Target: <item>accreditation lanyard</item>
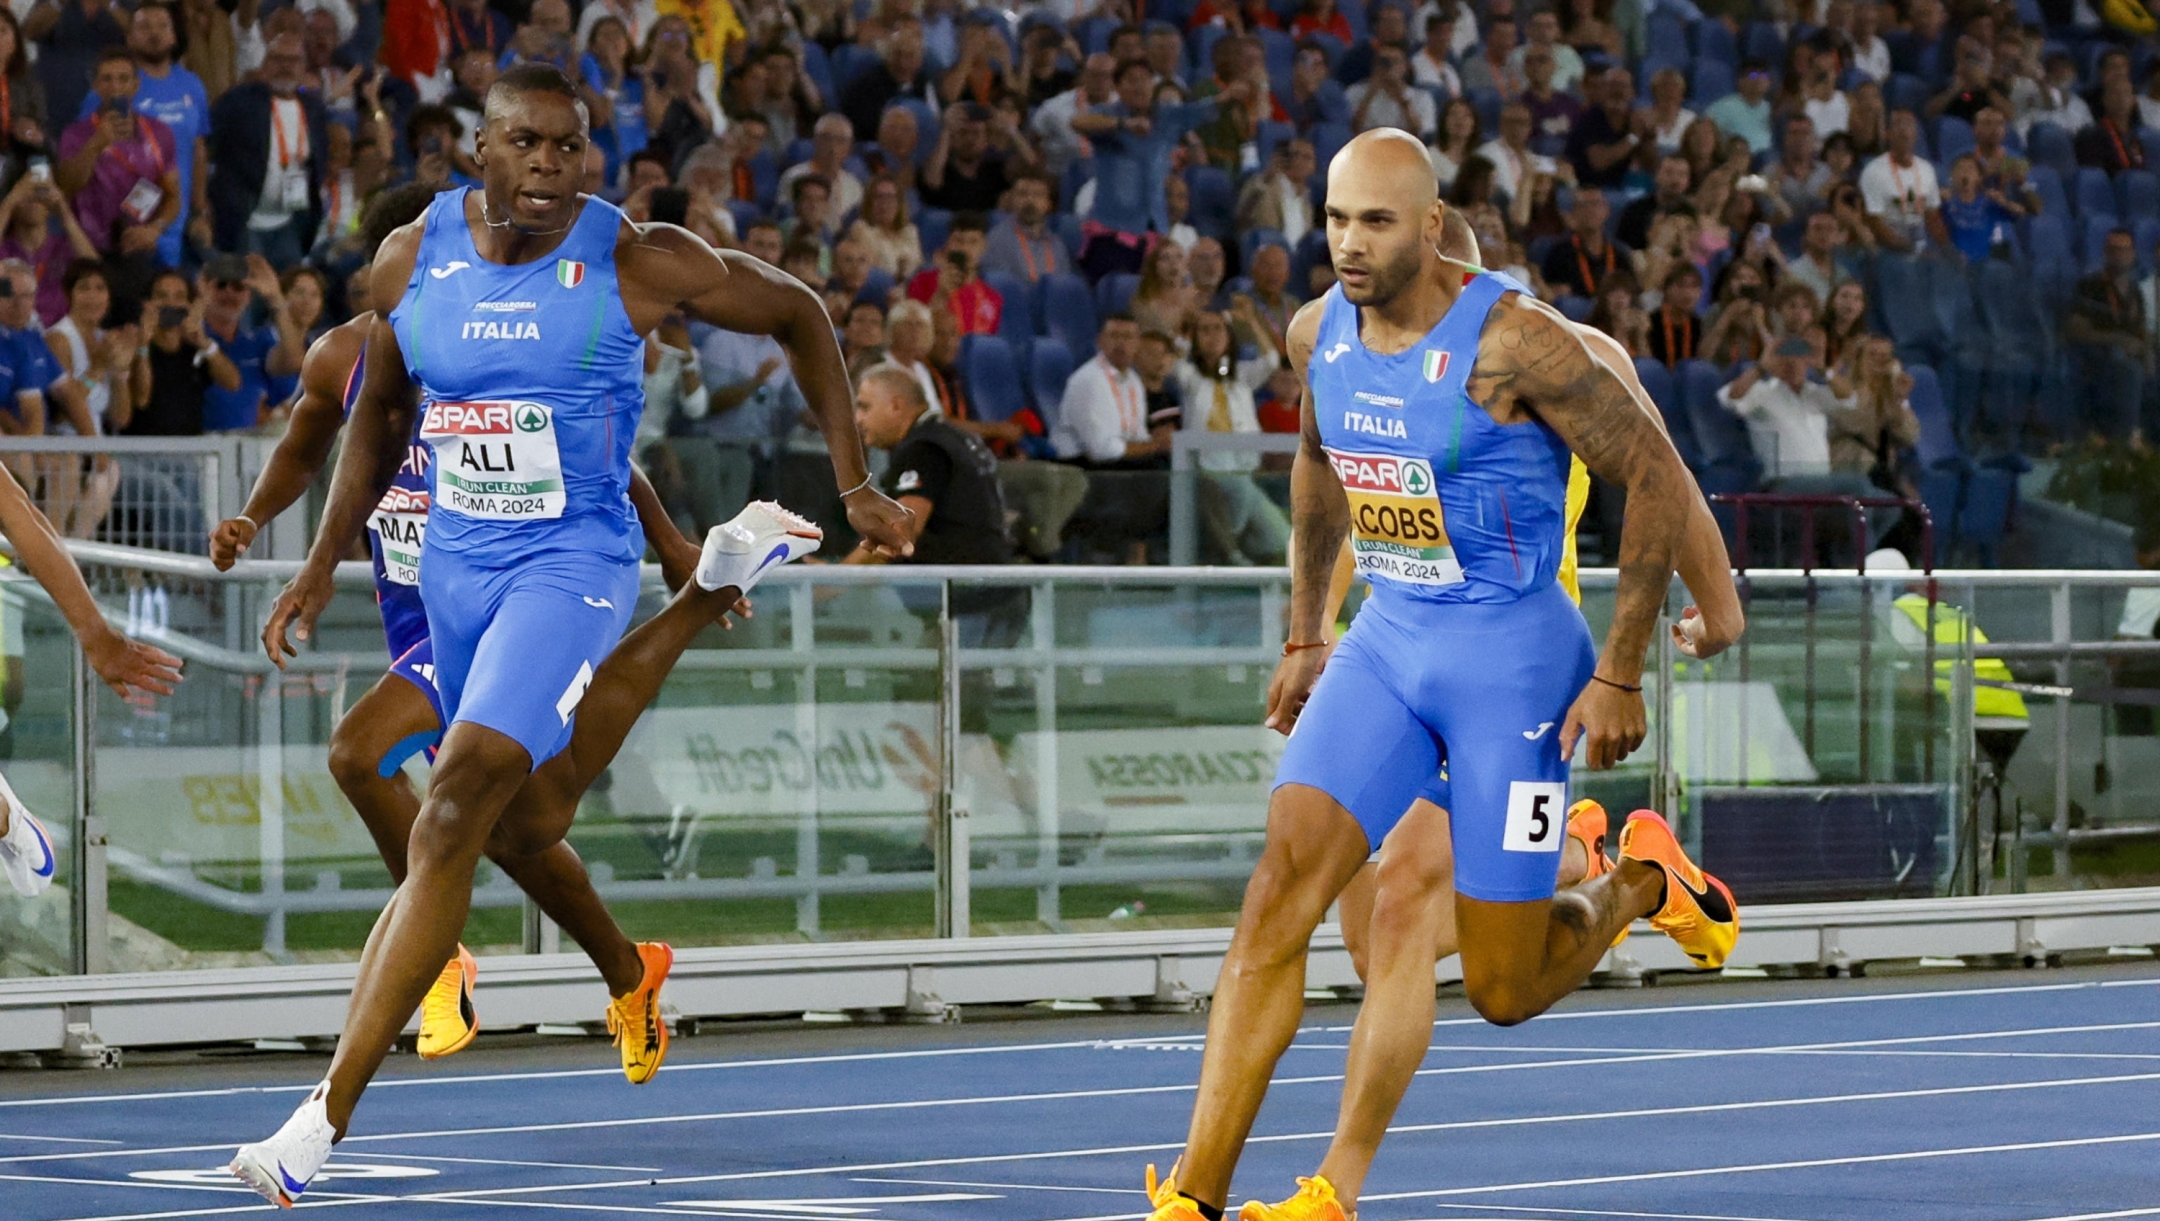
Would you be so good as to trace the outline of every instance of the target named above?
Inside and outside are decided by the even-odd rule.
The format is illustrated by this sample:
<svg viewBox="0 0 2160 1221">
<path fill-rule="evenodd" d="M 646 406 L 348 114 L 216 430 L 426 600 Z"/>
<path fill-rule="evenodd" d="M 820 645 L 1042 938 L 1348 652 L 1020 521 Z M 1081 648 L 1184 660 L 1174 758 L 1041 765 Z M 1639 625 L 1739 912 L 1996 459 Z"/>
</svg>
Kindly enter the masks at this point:
<svg viewBox="0 0 2160 1221">
<path fill-rule="evenodd" d="M 288 105 L 279 100 L 273 100 L 271 117 L 277 149 L 280 171 L 290 171 L 297 160 L 304 160 L 309 153 L 305 114 L 297 100 L 290 102 L 289 109 L 299 117 L 299 130 L 297 135 L 289 140 L 283 116 L 287 111 Z"/>
<path fill-rule="evenodd" d="M 1596 295 L 1602 277 L 1593 275 L 1592 266 L 1583 249 L 1582 238 L 1578 235 L 1571 238 L 1586 294 L 1592 296 Z M 1615 269 L 1615 256 L 1611 244 L 1607 243 L 1603 252 L 1603 274 L 1609 276 Z"/>
<path fill-rule="evenodd" d="M 1664 363 L 1671 367 L 1682 360 L 1693 359 L 1695 343 L 1695 319 L 1690 315 L 1684 316 L 1680 333 L 1687 343 L 1684 352 L 1676 343 L 1673 311 L 1662 308 L 1659 312 L 1664 338 Z"/>
<path fill-rule="evenodd" d="M 1139 390 L 1128 391 L 1119 374 L 1104 358 L 1098 355 L 1097 359 L 1109 384 L 1124 435 L 1137 438 L 1145 435 L 1145 393 Z"/>
</svg>

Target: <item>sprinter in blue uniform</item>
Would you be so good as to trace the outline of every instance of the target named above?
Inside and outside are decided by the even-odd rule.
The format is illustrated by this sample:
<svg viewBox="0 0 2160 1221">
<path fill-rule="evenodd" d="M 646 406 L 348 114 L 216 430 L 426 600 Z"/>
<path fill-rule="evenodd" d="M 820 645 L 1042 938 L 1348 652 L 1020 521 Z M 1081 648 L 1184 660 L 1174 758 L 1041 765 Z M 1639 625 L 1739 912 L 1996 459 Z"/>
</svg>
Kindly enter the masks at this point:
<svg viewBox="0 0 2160 1221">
<path fill-rule="evenodd" d="M 1641 672 L 1697 494 L 1671 443 L 1561 317 L 1506 279 L 1442 256 L 1444 213 L 1421 143 L 1384 128 L 1352 140 L 1330 165 L 1326 224 L 1339 287 L 1300 311 L 1288 334 L 1294 364 L 1307 380 L 1302 446 L 1293 469 L 1294 574 L 1290 639 L 1269 691 L 1269 724 L 1295 728 L 1281 764 L 1268 818 L 1268 839 L 1219 980 L 1187 1147 L 1169 1181 L 1147 1175 L 1156 1221 L 1216 1221 L 1241 1147 L 1301 1012 L 1305 945 L 1329 905 L 1383 837 L 1451 835 L 1456 922 L 1467 995 L 1483 1017 L 1502 1025 L 1528 1020 L 1581 983 L 1632 918 L 1647 915 L 1706 967 L 1720 964 L 1739 927 L 1729 892 L 1689 862 L 1660 818 L 1644 810 L 1628 820 L 1617 867 L 1556 895 L 1554 883 L 1565 834 L 1568 763 L 1580 745 L 1591 768 L 1613 767 L 1643 740 Z M 1615 612 L 1602 653 L 1560 583 L 1569 451 L 1628 493 Z M 1346 535 L 1373 593 L 1323 671 L 1327 580 Z M 1340 1221 L 1355 1211 L 1318 1177 L 1284 1206 L 1248 1205 L 1265 1216 Z M 1422 791 L 1450 804 L 1430 819 L 1404 815 Z M 1446 789 L 1431 786 L 1442 757 L 1448 765 Z M 1369 1050 L 1353 1041 L 1351 1075 Z"/>
<path fill-rule="evenodd" d="M 389 1046 L 450 955 L 469 910 L 474 865 L 486 849 L 530 855 L 562 839 L 576 802 L 517 803 L 521 787 L 568 791 L 580 768 L 572 724 L 633 610 L 642 545 L 631 504 L 629 451 L 642 407 L 642 337 L 677 310 L 718 327 L 779 338 L 824 435 L 851 524 L 874 545 L 904 555 L 906 511 L 870 486 L 844 364 L 820 299 L 799 282 L 744 255 L 716 251 L 677 226 L 634 224 L 607 202 L 577 193 L 590 132 L 574 83 L 554 67 L 527 63 L 505 72 L 490 89 L 476 151 L 485 187 L 441 194 L 421 221 L 392 234 L 373 262 L 373 297 L 397 306 L 370 327 L 364 385 L 326 511 L 308 561 L 274 608 L 264 641 L 278 656 L 288 627 L 304 641 L 329 597 L 333 565 L 386 492 L 414 426 L 429 449 L 432 508 L 420 568 L 440 696 L 450 723 L 407 850 L 408 874 L 372 934 L 330 1074 L 275 1136 L 242 1148 L 231 1169 L 273 1202 L 290 1203 L 320 1168 Z M 764 510 L 751 525 L 718 526 L 708 535 L 693 587 L 730 601 L 767 567 L 815 548 L 814 527 Z M 656 1007 L 642 1015 L 643 1035 L 657 1046 L 661 1029 Z"/>
</svg>

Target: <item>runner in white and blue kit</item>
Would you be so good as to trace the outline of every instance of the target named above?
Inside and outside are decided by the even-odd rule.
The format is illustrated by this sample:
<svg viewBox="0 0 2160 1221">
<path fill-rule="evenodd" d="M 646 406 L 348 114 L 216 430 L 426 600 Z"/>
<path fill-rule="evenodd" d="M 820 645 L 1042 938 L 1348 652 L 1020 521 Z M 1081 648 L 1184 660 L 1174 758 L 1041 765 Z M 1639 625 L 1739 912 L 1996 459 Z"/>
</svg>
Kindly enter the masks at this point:
<svg viewBox="0 0 2160 1221">
<path fill-rule="evenodd" d="M 612 204 L 580 194 L 589 121 L 570 78 L 544 64 L 509 69 L 490 88 L 476 150 L 485 186 L 440 195 L 423 219 L 387 240 L 372 265 L 374 299 L 398 304 L 371 328 L 363 390 L 310 560 L 281 596 L 263 636 L 277 657 L 289 628 L 304 641 L 329 598 L 335 562 L 388 488 L 412 426 L 431 451 L 431 514 L 419 569 L 447 730 L 407 851 L 407 875 L 372 934 L 329 1076 L 274 1137 L 242 1148 L 231 1169 L 271 1201 L 290 1204 L 321 1166 L 389 1046 L 442 969 L 469 912 L 474 865 L 485 850 L 530 854 L 562 840 L 575 802 L 518 802 L 520 788 L 575 785 L 583 763 L 571 746 L 575 717 L 633 611 L 642 546 L 629 496 L 629 452 L 642 407 L 642 338 L 675 311 L 724 329 L 775 336 L 788 351 L 798 382 L 827 441 L 851 524 L 875 545 L 905 554 L 907 511 L 870 487 L 845 368 L 821 300 L 798 281 L 747 256 L 714 250 L 680 227 L 632 224 Z M 708 535 L 692 591 L 731 601 L 768 568 L 814 549 L 820 534 L 800 518 L 758 507 Z M 640 1017 L 650 1041 L 661 1031 L 655 1005 Z"/>
</svg>

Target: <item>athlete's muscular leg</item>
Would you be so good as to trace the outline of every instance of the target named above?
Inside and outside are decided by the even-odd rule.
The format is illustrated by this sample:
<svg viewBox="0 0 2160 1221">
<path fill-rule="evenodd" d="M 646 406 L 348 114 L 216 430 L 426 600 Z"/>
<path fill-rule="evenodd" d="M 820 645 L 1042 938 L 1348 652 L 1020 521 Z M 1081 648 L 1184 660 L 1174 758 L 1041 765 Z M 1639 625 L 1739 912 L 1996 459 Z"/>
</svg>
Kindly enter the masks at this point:
<svg viewBox="0 0 2160 1221">
<path fill-rule="evenodd" d="M 1378 864 L 1363 870 L 1353 888 L 1366 890 L 1368 972 L 1360 972 L 1368 989 L 1350 1041 L 1343 1098 L 1333 1141 L 1318 1171 L 1332 1183 L 1346 1211 L 1354 1212 L 1364 1179 L 1390 1122 L 1431 1043 L 1435 1005 L 1433 965 L 1457 951 L 1453 860 L 1448 813 L 1431 802 L 1420 798 L 1384 843 Z M 1588 855 L 1572 837 L 1564 845 L 1559 884 L 1565 888 L 1582 880 Z M 1346 889 L 1342 902 L 1347 940 L 1352 894 Z"/>
<path fill-rule="evenodd" d="M 354 807 L 372 836 L 395 884 L 405 880 L 407 844 L 421 801 L 402 769 L 385 778 L 380 773 L 380 762 L 399 741 L 439 727 L 437 715 L 427 696 L 402 675 L 387 673 L 339 720 L 329 744 L 329 766 L 335 782 Z"/>
<path fill-rule="evenodd" d="M 1338 897 L 1337 908 L 1345 950 L 1361 983 L 1369 983 L 1370 953 L 1375 895 L 1378 869 L 1377 862 L 1368 860 L 1357 872 Z"/>
<path fill-rule="evenodd" d="M 1456 916 L 1461 944 L 1466 993 L 1479 1014 L 1497 1025 L 1514 1025 L 1535 1016 L 1584 982 L 1615 938 L 1633 919 L 1650 915 L 1663 900 L 1665 875 L 1657 866 L 1623 858 L 1614 869 L 1586 883 L 1555 894 L 1551 899 L 1522 902 L 1485 902 L 1457 894 Z"/>
<path fill-rule="evenodd" d="M 341 1137 L 362 1090 L 454 950 L 469 912 L 474 870 L 501 812 L 530 771 L 530 755 L 515 739 L 477 724 L 459 721 L 445 735 L 427 797 L 414 825 L 408 848 L 408 876 L 375 925 L 364 950 L 349 1012 L 331 1067 L 326 1115 Z"/>
<path fill-rule="evenodd" d="M 661 612 L 624 637 L 599 667 L 578 706 L 570 744 L 535 771 L 505 809 L 490 842 L 489 856 L 596 962 L 612 995 L 622 996 L 640 984 L 644 968 L 635 948 L 598 897 L 576 853 L 564 840 L 582 794 L 614 758 L 642 711 L 649 705 L 684 650 L 740 597 L 733 586 L 710 593 L 688 583 Z"/>
<path fill-rule="evenodd" d="M 1232 1171 L 1264 1096 L 1275 1063 L 1293 1038 L 1302 1013 L 1306 957 L 1310 938 L 1327 909 L 1369 854 L 1365 833 L 1350 813 L 1320 790 L 1300 784 L 1285 784 L 1275 790 L 1270 805 L 1265 850 L 1245 893 L 1240 919 L 1224 962 L 1213 1001 L 1195 1108 L 1179 1176 L 1180 1190 L 1215 1207 L 1225 1203 Z"/>
</svg>

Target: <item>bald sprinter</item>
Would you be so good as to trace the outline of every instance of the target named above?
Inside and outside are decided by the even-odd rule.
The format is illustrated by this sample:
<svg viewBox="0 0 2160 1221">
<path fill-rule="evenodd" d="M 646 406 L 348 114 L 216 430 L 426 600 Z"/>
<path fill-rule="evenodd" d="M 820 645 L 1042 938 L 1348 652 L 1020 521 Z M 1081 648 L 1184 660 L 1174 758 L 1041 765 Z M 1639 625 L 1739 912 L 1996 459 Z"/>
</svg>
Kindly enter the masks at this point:
<svg viewBox="0 0 2160 1221">
<path fill-rule="evenodd" d="M 1501 1025 L 1527 1020 L 1580 983 L 1631 919 L 1647 914 L 1701 960 L 1719 961 L 1738 929 L 1728 894 L 1688 862 L 1662 821 L 1645 812 L 1630 819 L 1619 865 L 1556 895 L 1570 755 L 1581 744 L 1591 767 L 1613 767 L 1643 740 L 1640 670 L 1698 494 L 1667 438 L 1569 323 L 1512 282 L 1442 252 L 1446 220 L 1422 146 L 1402 132 L 1371 131 L 1350 142 L 1331 164 L 1326 224 L 1338 287 L 1300 311 L 1289 332 L 1292 363 L 1304 380 L 1303 443 L 1294 464 L 1292 633 L 1269 693 L 1269 724 L 1295 728 L 1277 776 L 1264 850 L 1221 973 L 1186 1151 L 1170 1181 L 1150 1184 L 1156 1221 L 1210 1221 L 1226 1203 L 1230 1174 L 1301 1010 L 1306 945 L 1327 907 L 1382 841 L 1381 895 L 1401 842 L 1448 846 L 1467 993 L 1480 1014 Z M 1560 580 L 1570 450 L 1628 493 L 1616 611 L 1601 655 Z M 1328 574 L 1346 535 L 1374 593 L 1322 672 Z M 1282 1206 L 1247 1205 L 1247 1214 L 1333 1220 L 1348 1214 L 1322 1176 Z M 1390 1114 L 1401 1093 L 1371 1102 Z"/>
</svg>

